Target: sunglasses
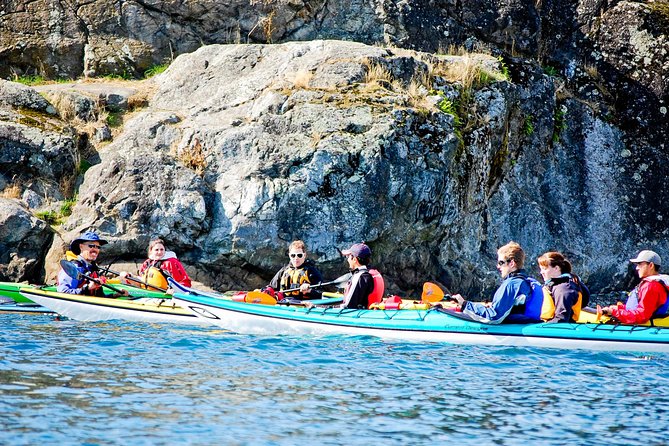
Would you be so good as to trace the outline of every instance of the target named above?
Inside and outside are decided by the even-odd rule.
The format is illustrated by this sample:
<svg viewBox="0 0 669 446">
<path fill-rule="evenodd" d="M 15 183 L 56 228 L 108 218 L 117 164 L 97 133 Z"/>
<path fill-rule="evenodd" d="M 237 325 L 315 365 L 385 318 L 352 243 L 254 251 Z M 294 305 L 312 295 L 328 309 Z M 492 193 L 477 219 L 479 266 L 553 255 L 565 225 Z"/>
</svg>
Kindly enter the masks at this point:
<svg viewBox="0 0 669 446">
<path fill-rule="evenodd" d="M 304 253 L 291 253 L 289 254 L 290 258 L 300 258 L 304 257 Z"/>
<path fill-rule="evenodd" d="M 92 244 L 84 244 L 90 249 L 96 249 L 100 250 L 101 248 L 101 246 L 100 245 Z"/>
<path fill-rule="evenodd" d="M 502 266 L 507 264 L 511 261 L 509 260 L 498 260 L 497 263 L 498 266 Z"/>
</svg>

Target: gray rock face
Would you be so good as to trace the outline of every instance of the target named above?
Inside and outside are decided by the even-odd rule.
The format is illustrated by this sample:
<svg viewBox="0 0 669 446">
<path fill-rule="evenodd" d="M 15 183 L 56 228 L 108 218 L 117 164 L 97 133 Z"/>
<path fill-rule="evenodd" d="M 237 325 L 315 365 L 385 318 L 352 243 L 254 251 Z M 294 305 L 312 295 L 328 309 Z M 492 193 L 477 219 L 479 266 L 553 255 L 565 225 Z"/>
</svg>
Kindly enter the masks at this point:
<svg viewBox="0 0 669 446">
<path fill-rule="evenodd" d="M 16 200 L 0 198 L 0 281 L 18 281 L 31 280 L 39 282 L 39 278 L 43 273 L 43 260 L 49 246 L 51 238 L 51 230 L 44 222 L 34 217 Z"/>
<path fill-rule="evenodd" d="M 662 252 L 662 238 L 648 238 L 647 224 L 636 222 L 628 204 L 638 188 L 636 182 L 621 173 L 630 168 L 630 154 L 621 131 L 578 100 L 560 98 L 561 85 L 532 65 L 515 64 L 510 69 L 518 82 L 497 81 L 467 90 L 455 90 L 436 67 L 451 67 L 465 59 L 437 57 L 332 40 L 276 45 L 211 45 L 179 58 L 155 81 L 158 89 L 149 107 L 127 122 L 123 133 L 101 152 L 101 163 L 87 171 L 74 212 L 63 228 L 66 242 L 88 228 L 97 228 L 111 241 L 106 256 L 144 257 L 149 237 L 162 236 L 183 261 L 209 283 L 223 289 L 259 286 L 285 262 L 285 246 L 295 238 L 303 239 L 326 276 L 341 274 L 344 267 L 338 250 L 354 242 L 366 241 L 373 247 L 375 263 L 385 274 L 390 291 L 415 288 L 430 278 L 456 290 L 472 293 L 495 286 L 497 279 L 493 264 L 496 248 L 514 238 L 528 249 L 528 264 L 547 249 L 567 251 L 579 272 L 599 290 L 626 280 L 626 260 L 636 249 L 650 242 Z M 451 114 L 438 110 L 445 97 L 468 105 Z M 427 71 L 433 74 L 431 86 L 441 97 L 415 84 Z M 371 76 L 374 67 L 386 67 L 388 79 Z M 495 58 L 482 56 L 488 66 L 501 68 Z"/>
<path fill-rule="evenodd" d="M 62 182 L 74 176 L 77 154 L 76 132 L 56 116 L 56 108 L 31 88 L 11 82 L 0 81 L 0 169 L 4 187 L 11 186 L 18 188 L 17 198 L 21 196 L 28 189 L 43 197 L 62 201 Z"/>
</svg>

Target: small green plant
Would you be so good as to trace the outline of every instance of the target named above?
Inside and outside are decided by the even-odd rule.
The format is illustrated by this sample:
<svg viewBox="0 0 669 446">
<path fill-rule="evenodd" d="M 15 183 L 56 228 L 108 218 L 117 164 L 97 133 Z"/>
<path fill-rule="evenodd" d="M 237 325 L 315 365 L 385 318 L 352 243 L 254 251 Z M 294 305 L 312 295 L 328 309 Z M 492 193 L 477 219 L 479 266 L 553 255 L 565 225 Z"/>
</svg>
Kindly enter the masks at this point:
<svg viewBox="0 0 669 446">
<path fill-rule="evenodd" d="M 27 76 L 16 76 L 14 80 L 14 82 L 20 83 L 29 86 L 42 84 L 46 82 L 45 78 L 43 76 L 33 75 L 29 75 Z"/>
<path fill-rule="evenodd" d="M 560 138 L 560 133 L 566 129 L 566 112 L 561 107 L 557 107 L 554 116 L 554 131 L 552 137 L 553 142 L 558 142 Z"/>
<path fill-rule="evenodd" d="M 557 77 L 559 73 L 557 69 L 556 68 L 549 65 L 545 66 L 543 68 L 544 73 L 552 77 Z"/>
<path fill-rule="evenodd" d="M 525 118 L 523 126 L 523 131 L 526 136 L 531 136 L 534 132 L 535 128 L 533 123 L 534 119 L 533 115 L 529 115 L 525 117 Z"/>
<path fill-rule="evenodd" d="M 73 197 L 73 198 L 65 200 L 61 206 L 60 208 L 60 212 L 61 216 L 65 217 L 69 217 L 72 213 L 72 209 L 76 203 L 76 197 Z"/>
<path fill-rule="evenodd" d="M 159 65 L 155 65 L 151 67 L 144 72 L 144 76 L 145 78 L 149 78 L 155 76 L 164 72 L 169 66 L 169 64 L 161 64 Z"/>
<path fill-rule="evenodd" d="M 106 118 L 106 121 L 109 126 L 110 127 L 114 128 L 119 127 L 121 126 L 123 121 L 122 117 L 123 113 L 121 112 L 109 112 L 109 113 Z"/>
<path fill-rule="evenodd" d="M 52 210 L 46 211 L 40 211 L 35 213 L 35 216 L 50 225 L 58 225 L 62 222 L 59 214 Z"/>
<path fill-rule="evenodd" d="M 88 160 L 84 159 L 82 159 L 79 164 L 77 168 L 77 173 L 78 175 L 82 175 L 86 173 L 86 172 L 92 165 Z"/>
<path fill-rule="evenodd" d="M 102 76 L 103 79 L 112 80 L 131 80 L 133 79 L 133 75 L 125 70 L 121 73 L 112 73 Z"/>
<path fill-rule="evenodd" d="M 500 69 L 501 73 L 505 80 L 510 80 L 510 76 L 509 69 L 507 65 L 504 61 L 501 55 L 497 58 L 498 60 L 500 65 Z"/>
</svg>

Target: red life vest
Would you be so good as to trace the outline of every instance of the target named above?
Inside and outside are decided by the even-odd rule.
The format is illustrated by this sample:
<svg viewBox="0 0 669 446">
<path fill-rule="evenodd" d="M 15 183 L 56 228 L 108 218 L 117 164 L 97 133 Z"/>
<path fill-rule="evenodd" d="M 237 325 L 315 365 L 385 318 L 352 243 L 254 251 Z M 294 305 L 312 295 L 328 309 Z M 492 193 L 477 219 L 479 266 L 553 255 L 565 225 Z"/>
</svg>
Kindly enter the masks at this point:
<svg viewBox="0 0 669 446">
<path fill-rule="evenodd" d="M 378 270 L 373 269 L 368 270 L 374 281 L 374 287 L 372 292 L 368 297 L 368 304 L 367 308 L 369 309 L 372 304 L 381 302 L 384 293 L 385 287 L 384 281 L 382 276 Z"/>
</svg>

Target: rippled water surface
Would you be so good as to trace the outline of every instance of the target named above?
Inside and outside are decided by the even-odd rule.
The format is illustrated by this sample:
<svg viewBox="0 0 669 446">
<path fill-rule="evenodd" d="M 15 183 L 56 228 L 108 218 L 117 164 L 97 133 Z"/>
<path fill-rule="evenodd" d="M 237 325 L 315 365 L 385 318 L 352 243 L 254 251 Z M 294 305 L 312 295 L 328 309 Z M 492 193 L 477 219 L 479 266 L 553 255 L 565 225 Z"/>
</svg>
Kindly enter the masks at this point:
<svg viewBox="0 0 669 446">
<path fill-rule="evenodd" d="M 667 444 L 669 440 L 669 355 L 645 356 L 641 354 L 390 342 L 368 337 L 270 337 L 238 335 L 212 328 L 124 323 L 86 323 L 54 320 L 52 316 L 0 314 L 0 412 L 3 418 L 0 440 L 1 445 L 70 444 L 74 445 L 141 444 L 239 445 L 252 444 L 288 445 L 299 444 L 349 445 L 492 444 Z"/>
</svg>

